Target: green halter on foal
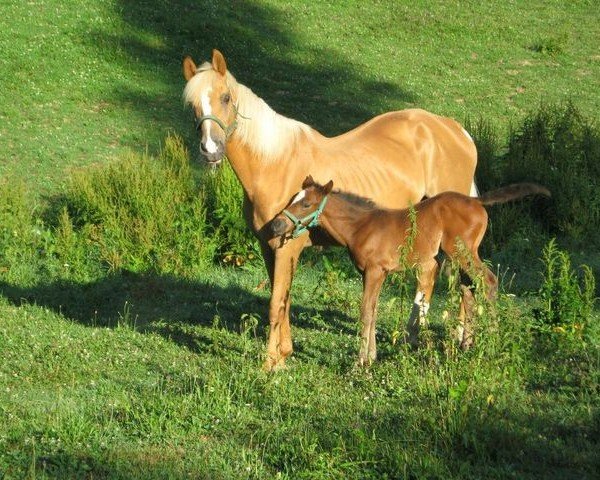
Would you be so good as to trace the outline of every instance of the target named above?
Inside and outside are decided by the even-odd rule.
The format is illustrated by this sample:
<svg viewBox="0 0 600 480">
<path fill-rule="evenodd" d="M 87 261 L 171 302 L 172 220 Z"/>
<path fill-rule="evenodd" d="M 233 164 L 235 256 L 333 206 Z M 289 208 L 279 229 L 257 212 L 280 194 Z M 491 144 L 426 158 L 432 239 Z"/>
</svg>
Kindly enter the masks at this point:
<svg viewBox="0 0 600 480">
<path fill-rule="evenodd" d="M 283 214 L 284 214 L 292 221 L 295 226 L 294 230 L 292 232 L 292 238 L 296 238 L 302 234 L 306 232 L 311 228 L 318 226 L 319 222 L 318 223 L 319 217 L 323 211 L 327 202 L 328 197 L 326 194 L 321 201 L 317 209 L 305 217 L 301 219 L 299 219 L 286 209 L 283 210 Z"/>
</svg>

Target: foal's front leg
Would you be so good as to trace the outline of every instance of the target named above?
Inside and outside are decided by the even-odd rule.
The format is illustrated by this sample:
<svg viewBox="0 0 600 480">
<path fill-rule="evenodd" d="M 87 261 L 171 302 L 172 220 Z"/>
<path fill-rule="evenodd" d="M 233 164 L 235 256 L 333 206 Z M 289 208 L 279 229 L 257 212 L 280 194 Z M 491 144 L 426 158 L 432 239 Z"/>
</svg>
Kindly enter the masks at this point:
<svg viewBox="0 0 600 480">
<path fill-rule="evenodd" d="M 376 320 L 378 301 L 381 288 L 386 276 L 386 272 L 380 268 L 376 267 L 369 267 L 363 273 L 363 295 L 361 307 L 361 320 L 362 324 L 360 353 L 358 362 L 360 366 L 370 365 L 376 358 L 376 341 L 375 337 L 376 327 Z"/>
</svg>

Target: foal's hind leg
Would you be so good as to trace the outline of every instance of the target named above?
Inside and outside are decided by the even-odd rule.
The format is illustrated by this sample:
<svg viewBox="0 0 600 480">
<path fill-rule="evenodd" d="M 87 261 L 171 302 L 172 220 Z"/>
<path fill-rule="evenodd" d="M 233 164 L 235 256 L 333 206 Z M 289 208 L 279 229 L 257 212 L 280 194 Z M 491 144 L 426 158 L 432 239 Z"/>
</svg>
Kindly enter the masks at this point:
<svg viewBox="0 0 600 480">
<path fill-rule="evenodd" d="M 361 320 L 362 324 L 360 349 L 358 362 L 360 366 L 370 365 L 376 358 L 376 349 L 375 330 L 378 301 L 381 288 L 386 276 L 386 272 L 380 268 L 375 267 L 365 269 L 363 276 L 363 295 L 361 307 Z"/>
<path fill-rule="evenodd" d="M 418 345 L 418 336 L 420 328 L 425 322 L 435 282 L 435 278 L 439 269 L 439 265 L 433 257 L 430 261 L 419 265 L 420 269 L 417 276 L 418 284 L 417 291 L 407 326 L 407 331 L 406 342 L 415 347 Z"/>
<path fill-rule="evenodd" d="M 462 350 L 467 350 L 474 344 L 474 326 L 473 328 L 475 313 L 475 298 L 470 287 L 463 284 L 461 286 L 462 294 L 459 317 L 459 324 L 457 330 L 457 340 Z M 478 275 L 484 282 L 478 281 L 476 285 L 482 285 L 485 290 L 485 296 L 489 302 L 493 301 L 496 297 L 497 293 L 497 278 L 478 257 L 473 258 L 473 263 L 470 267 L 470 271 L 469 275 Z M 469 285 L 473 286 L 474 280 L 469 277 Z"/>
<path fill-rule="evenodd" d="M 475 308 L 475 300 L 471 289 L 465 285 L 461 285 L 462 296 L 460 305 L 459 318 L 456 334 L 459 345 L 462 350 L 468 350 L 473 344 L 473 319 Z"/>
</svg>

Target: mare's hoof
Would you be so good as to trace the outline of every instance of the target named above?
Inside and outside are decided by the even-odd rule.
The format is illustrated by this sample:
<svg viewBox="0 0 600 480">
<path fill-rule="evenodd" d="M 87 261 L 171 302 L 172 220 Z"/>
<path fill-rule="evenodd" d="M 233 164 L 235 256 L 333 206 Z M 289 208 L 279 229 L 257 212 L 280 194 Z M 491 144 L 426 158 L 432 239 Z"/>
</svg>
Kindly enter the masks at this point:
<svg viewBox="0 0 600 480">
<path fill-rule="evenodd" d="M 262 370 L 269 373 L 274 372 L 281 370 L 287 369 L 288 367 L 285 362 L 285 358 L 280 358 L 278 361 L 270 357 L 263 363 Z"/>
<path fill-rule="evenodd" d="M 265 360 L 265 361 L 262 366 L 262 370 L 266 372 L 270 372 L 274 371 L 278 362 L 274 359 L 270 357 Z"/>
</svg>

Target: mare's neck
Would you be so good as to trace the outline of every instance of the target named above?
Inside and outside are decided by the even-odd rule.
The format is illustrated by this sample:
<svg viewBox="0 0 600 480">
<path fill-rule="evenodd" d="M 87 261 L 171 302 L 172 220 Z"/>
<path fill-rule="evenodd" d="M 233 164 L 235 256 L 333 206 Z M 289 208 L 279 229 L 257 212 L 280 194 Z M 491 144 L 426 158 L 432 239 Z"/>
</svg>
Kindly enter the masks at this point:
<svg viewBox="0 0 600 480">
<path fill-rule="evenodd" d="M 228 158 L 253 208 L 256 226 L 269 220 L 282 209 L 299 186 L 311 167 L 310 142 L 313 130 L 305 124 L 285 117 L 275 112 L 260 98 L 245 86 L 238 84 L 234 95 L 239 113 L 237 120 L 238 124 L 227 143 L 226 149 Z"/>
</svg>

